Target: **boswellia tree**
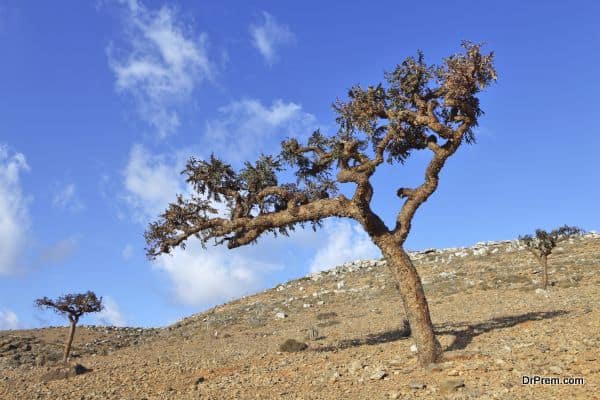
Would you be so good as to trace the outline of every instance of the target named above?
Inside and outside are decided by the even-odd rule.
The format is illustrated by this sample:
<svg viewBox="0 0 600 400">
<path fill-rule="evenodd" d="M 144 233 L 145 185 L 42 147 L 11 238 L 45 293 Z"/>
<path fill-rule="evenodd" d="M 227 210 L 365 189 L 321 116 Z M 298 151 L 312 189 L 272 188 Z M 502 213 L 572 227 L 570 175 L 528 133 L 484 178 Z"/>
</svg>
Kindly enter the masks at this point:
<svg viewBox="0 0 600 400">
<path fill-rule="evenodd" d="M 54 300 L 44 297 L 36 300 L 35 303 L 39 308 L 49 308 L 62 315 L 66 315 L 70 322 L 70 327 L 68 339 L 65 345 L 63 360 L 66 362 L 68 360 L 75 332 L 76 326 L 81 316 L 87 313 L 100 312 L 103 308 L 102 301 L 102 297 L 98 298 L 94 292 L 88 291 L 89 292 L 77 294 L 67 294 Z"/>
<path fill-rule="evenodd" d="M 212 238 L 216 244 L 226 243 L 230 249 L 253 243 L 264 233 L 288 235 L 298 225 L 310 223 L 315 230 L 324 219 L 332 217 L 350 218 L 358 222 L 381 251 L 398 285 L 418 352 L 419 361 L 423 365 L 438 361 L 441 351 L 435 336 L 420 277 L 403 247 L 411 228 L 411 222 L 417 210 L 437 188 L 440 173 L 446 162 L 462 144 L 474 142 L 474 130 L 482 113 L 477 95 L 496 78 L 492 53 L 482 54 L 480 45 L 464 41 L 463 51 L 447 58 L 438 66 L 426 64 L 422 53 L 408 58 L 385 76 L 387 83 L 367 87 L 355 86 L 349 90 L 348 99 L 334 103 L 339 130 L 329 137 L 316 130 L 303 145 L 295 137 L 283 141 L 280 154 L 273 156 L 261 155 L 254 164 L 247 162 L 239 172 L 213 155 L 207 160 L 190 159 L 183 172 L 196 193 L 187 198 L 179 194 L 158 220 L 150 224 L 145 233 L 148 257 L 152 259 L 177 247 L 184 247 L 188 238 L 197 237 L 203 245 Z M 370 179 L 383 162 L 403 164 L 414 150 L 430 151 L 431 158 L 424 172 L 424 180 L 416 187 L 398 187 L 399 209 L 394 227 L 389 228 L 370 206 L 374 191 Z M 297 179 L 296 183 L 280 183 L 277 175 L 287 167 L 294 169 Z M 351 198 L 338 193 L 339 183 L 355 184 Z M 224 203 L 229 213 L 225 216 L 219 214 L 213 202 Z"/>
<path fill-rule="evenodd" d="M 565 225 L 549 232 L 538 228 L 535 232 L 535 236 L 529 235 L 519 236 L 519 239 L 536 258 L 543 269 L 543 277 L 542 286 L 545 291 L 548 285 L 548 270 L 547 259 L 559 242 L 563 241 L 575 236 L 580 235 L 585 232 L 582 229 L 577 227 Z"/>
</svg>

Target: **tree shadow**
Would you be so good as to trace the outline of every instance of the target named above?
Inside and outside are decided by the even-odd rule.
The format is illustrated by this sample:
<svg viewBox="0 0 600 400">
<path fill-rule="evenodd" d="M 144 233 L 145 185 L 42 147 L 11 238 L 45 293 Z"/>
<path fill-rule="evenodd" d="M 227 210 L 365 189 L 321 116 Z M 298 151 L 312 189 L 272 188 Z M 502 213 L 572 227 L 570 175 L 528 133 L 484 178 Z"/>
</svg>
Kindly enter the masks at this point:
<svg viewBox="0 0 600 400">
<path fill-rule="evenodd" d="M 325 346 L 315 349 L 318 352 L 328 352 L 346 349 L 352 347 L 367 345 L 373 345 L 395 341 L 408 338 L 411 334 L 410 327 L 407 321 L 404 321 L 403 328 L 368 335 L 366 338 L 360 338 L 343 340 L 336 344 Z"/>
<path fill-rule="evenodd" d="M 564 310 L 558 310 L 546 312 L 533 312 L 517 315 L 507 316 L 495 318 L 476 324 L 462 323 L 442 324 L 437 326 L 436 335 L 453 335 L 457 338 L 445 351 L 460 350 L 465 349 L 472 341 L 474 337 L 493 330 L 509 328 L 528 321 L 532 321 L 549 319 L 569 314 L 569 312 Z"/>
<path fill-rule="evenodd" d="M 494 318 L 477 324 L 471 324 L 466 322 L 458 323 L 438 324 L 435 330 L 436 335 L 456 335 L 456 339 L 445 351 L 465 349 L 472 341 L 474 337 L 493 330 L 508 328 L 529 321 L 541 320 L 553 318 L 569 314 L 569 312 L 564 310 L 556 310 L 558 311 L 540 312 L 533 312 L 517 315 Z M 406 324 L 403 328 L 378 333 L 369 335 L 365 338 L 359 338 L 344 340 L 337 343 L 317 348 L 313 351 L 320 352 L 330 352 L 366 345 L 373 345 L 391 342 L 408 338 L 411 334 L 410 329 Z"/>
</svg>

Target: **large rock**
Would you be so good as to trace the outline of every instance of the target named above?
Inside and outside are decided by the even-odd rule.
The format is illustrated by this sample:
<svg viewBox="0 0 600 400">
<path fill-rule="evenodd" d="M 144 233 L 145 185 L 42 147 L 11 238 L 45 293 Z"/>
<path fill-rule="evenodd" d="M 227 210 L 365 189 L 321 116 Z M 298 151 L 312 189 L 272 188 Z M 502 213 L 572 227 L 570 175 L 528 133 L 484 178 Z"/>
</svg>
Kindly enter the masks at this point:
<svg viewBox="0 0 600 400">
<path fill-rule="evenodd" d="M 52 369 L 42 376 L 41 379 L 44 382 L 50 381 L 54 380 L 65 379 L 86 373 L 92 371 L 80 364 L 76 364 L 66 365 L 59 366 Z"/>
<path fill-rule="evenodd" d="M 307 344 L 293 339 L 287 339 L 285 342 L 280 345 L 279 349 L 283 352 L 297 352 L 305 350 L 308 346 Z"/>
</svg>

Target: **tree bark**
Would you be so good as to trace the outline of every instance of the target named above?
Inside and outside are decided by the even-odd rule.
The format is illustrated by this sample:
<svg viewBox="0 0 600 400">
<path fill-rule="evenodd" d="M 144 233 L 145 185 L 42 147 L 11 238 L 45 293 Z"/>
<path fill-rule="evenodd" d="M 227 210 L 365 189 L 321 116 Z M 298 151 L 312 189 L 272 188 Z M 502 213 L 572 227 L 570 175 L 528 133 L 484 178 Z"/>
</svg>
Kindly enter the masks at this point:
<svg viewBox="0 0 600 400">
<path fill-rule="evenodd" d="M 441 347 L 435 336 L 433 325 L 431 319 L 428 305 L 420 278 L 411 260 L 405 250 L 401 247 L 396 245 L 394 241 L 390 240 L 390 244 L 380 240 L 378 244 L 398 284 L 400 293 L 411 329 L 412 336 L 418 351 L 417 353 L 419 364 L 423 366 L 440 361 L 442 352 Z"/>
<path fill-rule="evenodd" d="M 543 267 L 543 289 L 545 290 L 547 289 L 548 281 L 548 272 L 547 261 L 547 257 L 546 255 L 542 255 L 540 259 L 541 263 Z"/>
<path fill-rule="evenodd" d="M 67 363 L 69 356 L 74 336 L 77 321 L 75 320 L 70 319 L 70 326 L 69 337 L 67 342 L 65 346 L 64 353 L 63 361 Z"/>
</svg>

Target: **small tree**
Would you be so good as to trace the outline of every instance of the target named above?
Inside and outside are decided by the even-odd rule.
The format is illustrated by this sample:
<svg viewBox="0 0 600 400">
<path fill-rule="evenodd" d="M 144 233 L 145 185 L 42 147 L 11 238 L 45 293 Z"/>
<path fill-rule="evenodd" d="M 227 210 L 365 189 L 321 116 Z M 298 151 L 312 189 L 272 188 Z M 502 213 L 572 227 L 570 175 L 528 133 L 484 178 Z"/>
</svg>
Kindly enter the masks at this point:
<svg viewBox="0 0 600 400">
<path fill-rule="evenodd" d="M 552 252 L 559 242 L 566 240 L 571 237 L 578 235 L 584 232 L 581 228 L 575 227 L 565 225 L 549 232 L 538 228 L 535 232 L 535 236 L 529 235 L 519 236 L 519 239 L 536 258 L 543 268 L 543 281 L 542 286 L 544 290 L 547 288 L 548 282 L 548 275 L 547 258 Z"/>
<path fill-rule="evenodd" d="M 411 223 L 417 210 L 437 188 L 440 172 L 447 161 L 464 142 L 474 143 L 474 129 L 482 112 L 477 94 L 496 79 L 492 54 L 482 54 L 479 45 L 464 41 L 464 52 L 450 56 L 439 66 L 426 64 L 422 53 L 408 58 L 386 75 L 387 85 L 379 84 L 365 88 L 355 86 L 349 90 L 347 102 L 339 100 L 334 104 L 339 128 L 335 135 L 328 137 L 316 130 L 304 145 L 293 137 L 283 141 L 281 153 L 276 156 L 261 155 L 253 165 L 247 161 L 239 173 L 213 155 L 207 160 L 190 159 L 183 172 L 196 193 L 188 198 L 179 195 L 156 222 L 151 223 L 145 233 L 148 257 L 152 259 L 177 247 L 184 248 L 188 238 L 197 237 L 203 245 L 212 238 L 216 244 L 226 243 L 230 249 L 253 243 L 264 233 L 288 235 L 298 225 L 311 224 L 314 230 L 325 218 L 340 217 L 357 220 L 382 252 L 397 284 L 418 350 L 420 364 L 436 362 L 441 354 L 440 345 L 436 339 L 421 281 L 413 264 L 403 247 L 411 228 Z M 370 206 L 374 191 L 370 181 L 377 168 L 385 161 L 391 164 L 404 163 L 413 151 L 430 151 L 431 159 L 424 172 L 424 182 L 412 188 L 401 187 L 396 191 L 401 204 L 394 228 L 389 228 Z M 280 184 L 277 175 L 286 165 L 294 169 L 297 177 L 297 182 Z M 351 198 L 337 192 L 337 184 L 354 183 L 355 190 Z M 213 201 L 225 203 L 229 214 L 223 218 L 212 205 Z"/>
<path fill-rule="evenodd" d="M 63 358 L 65 362 L 68 360 L 74 336 L 76 325 L 83 314 L 97 312 L 103 310 L 102 297 L 98 298 L 95 293 L 89 290 L 85 293 L 64 295 L 54 300 L 44 297 L 36 300 L 35 303 L 39 308 L 50 308 L 59 314 L 67 316 L 70 322 L 70 329 L 68 339 L 65 346 Z"/>
</svg>

